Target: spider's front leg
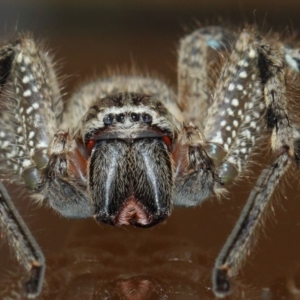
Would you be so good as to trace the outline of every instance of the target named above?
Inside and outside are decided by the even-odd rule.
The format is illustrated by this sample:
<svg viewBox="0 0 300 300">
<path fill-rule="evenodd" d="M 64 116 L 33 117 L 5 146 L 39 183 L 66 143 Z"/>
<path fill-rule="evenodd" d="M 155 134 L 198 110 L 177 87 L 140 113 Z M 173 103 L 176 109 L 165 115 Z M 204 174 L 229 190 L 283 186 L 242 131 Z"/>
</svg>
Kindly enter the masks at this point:
<svg viewBox="0 0 300 300">
<path fill-rule="evenodd" d="M 267 130 L 270 140 L 271 148 L 276 156 L 272 164 L 264 169 L 259 177 L 257 182 L 249 197 L 247 202 L 235 227 L 225 244 L 216 261 L 213 277 L 214 288 L 215 292 L 218 296 L 223 297 L 230 292 L 229 278 L 236 274 L 254 242 L 257 229 L 261 223 L 270 199 L 275 189 L 293 161 L 298 160 L 299 146 L 299 130 L 296 129 L 293 118 L 289 112 L 286 83 L 289 81 L 288 70 L 286 66 L 286 62 L 292 67 L 296 64 L 291 64 L 291 60 L 296 58 L 284 53 L 283 46 L 276 41 L 267 42 L 264 38 L 255 37 L 252 43 L 258 60 L 254 66 L 259 72 L 261 85 L 265 108 L 262 112 L 264 113 L 263 125 Z M 232 153 L 229 153 L 229 159 L 232 160 Z"/>
<path fill-rule="evenodd" d="M 0 146 L 1 166 L 6 175 L 13 173 L 32 191 L 36 191 L 37 200 L 43 200 L 47 192 L 43 183 L 49 176 L 48 167 L 49 159 L 55 151 L 48 152 L 48 146 L 59 124 L 63 107 L 51 60 L 46 53 L 42 51 L 28 35 L 20 35 L 16 41 L 0 48 L 0 73 L 1 77 L 0 84 L 1 113 L 0 124 Z M 1 222 L 10 245 L 12 246 L 20 263 L 32 274 L 27 286 L 27 296 L 32 298 L 37 296 L 41 291 L 45 266 L 43 254 L 21 218 L 16 211 L 5 189 L 1 183 Z"/>
<path fill-rule="evenodd" d="M 221 27 L 212 26 L 202 28 L 195 31 L 181 40 L 179 50 L 178 73 L 178 99 L 179 105 L 183 110 L 183 116 L 186 124 L 183 128 L 175 149 L 173 153 L 173 157 L 175 162 L 175 173 L 176 185 L 174 197 L 174 205 L 190 206 L 194 206 L 199 204 L 213 194 L 221 195 L 225 190 L 218 174 L 217 165 L 224 156 L 220 157 L 220 153 L 216 153 L 217 146 L 211 145 L 207 143 L 203 130 L 205 123 L 208 108 L 210 105 L 209 90 L 215 75 L 211 76 L 211 66 L 209 66 L 210 59 L 219 60 L 218 53 L 223 51 L 225 52 L 231 49 L 231 43 L 236 40 L 236 36 L 231 32 Z M 230 168 L 224 172 L 226 176 L 232 177 L 232 172 Z"/>
<path fill-rule="evenodd" d="M 43 280 L 45 269 L 45 261 L 43 253 L 33 237 L 30 231 L 16 209 L 6 189 L 0 180 L 0 225 L 6 236 L 11 246 L 16 251 L 16 256 L 26 269 L 30 271 L 31 275 L 29 280 L 26 284 L 27 298 L 34 298 L 42 291 Z"/>
<path fill-rule="evenodd" d="M 293 120 L 289 117 L 285 84 L 286 80 L 286 73 L 285 60 L 293 68 L 297 70 L 297 59 L 295 53 L 275 42 L 269 43 L 251 30 L 244 30 L 237 39 L 229 57 L 225 59 L 218 79 L 214 86 L 213 102 L 209 110 L 204 132 L 204 145 L 206 152 L 213 160 L 216 172 L 223 184 L 228 184 L 243 174 L 247 168 L 253 151 L 261 136 L 271 135 L 271 147 L 277 157 L 273 164 L 264 170 L 258 180 L 256 186 L 253 190 L 238 222 L 216 261 L 213 277 L 214 293 L 221 298 L 231 291 L 228 277 L 235 276 L 254 241 L 254 234 L 260 223 L 264 212 L 276 186 L 294 159 L 298 157 L 299 150 L 295 152 L 294 148 L 298 145 L 299 135 L 297 130 L 292 127 Z M 188 46 L 180 50 L 192 57 L 196 55 L 198 51 L 189 51 L 196 48 L 200 44 L 195 41 L 192 47 Z M 193 85 L 190 86 L 185 94 L 193 94 Z M 201 109 L 203 99 L 199 98 L 197 110 Z M 187 68 L 193 70 L 193 65 L 197 67 L 199 63 L 195 63 L 187 66 Z M 189 81 L 195 84 L 196 75 Z M 186 38 L 186 40 L 198 33 L 197 31 Z M 203 74 L 202 67 L 198 73 Z M 191 204 L 198 204 L 192 200 Z"/>
<path fill-rule="evenodd" d="M 200 204 L 204 200 L 214 194 L 221 195 L 224 191 L 222 183 L 218 175 L 214 162 L 207 154 L 205 149 L 206 145 L 203 135 L 197 126 L 191 124 L 189 125 L 184 125 L 172 155 L 175 163 L 175 191 L 173 201 L 176 206 L 195 206 Z"/>
</svg>

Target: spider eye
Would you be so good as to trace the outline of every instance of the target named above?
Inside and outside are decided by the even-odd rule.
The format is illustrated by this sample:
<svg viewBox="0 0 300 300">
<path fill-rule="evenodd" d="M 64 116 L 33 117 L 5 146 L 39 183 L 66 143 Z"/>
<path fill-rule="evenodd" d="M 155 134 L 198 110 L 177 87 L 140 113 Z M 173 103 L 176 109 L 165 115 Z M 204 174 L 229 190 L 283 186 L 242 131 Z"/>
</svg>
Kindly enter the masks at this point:
<svg viewBox="0 0 300 300">
<path fill-rule="evenodd" d="M 139 120 L 140 117 L 139 114 L 135 113 L 131 113 L 131 120 L 134 122 L 140 121 Z"/>
<path fill-rule="evenodd" d="M 88 141 L 86 147 L 88 151 L 89 154 L 91 154 L 93 147 L 94 149 L 95 144 L 95 140 L 93 139 L 92 139 Z"/>
<path fill-rule="evenodd" d="M 122 114 L 117 115 L 116 118 L 117 122 L 119 122 L 124 123 L 125 119 L 125 115 L 121 113 Z"/>
<path fill-rule="evenodd" d="M 143 115 L 142 113 L 142 118 L 143 122 L 148 123 L 146 124 L 151 124 L 152 120 L 152 116 L 148 114 L 144 113 Z"/>
<path fill-rule="evenodd" d="M 105 115 L 103 119 L 104 124 L 106 125 L 110 125 L 112 124 L 114 119 L 114 115 L 112 114 L 107 114 L 109 115 Z"/>
</svg>

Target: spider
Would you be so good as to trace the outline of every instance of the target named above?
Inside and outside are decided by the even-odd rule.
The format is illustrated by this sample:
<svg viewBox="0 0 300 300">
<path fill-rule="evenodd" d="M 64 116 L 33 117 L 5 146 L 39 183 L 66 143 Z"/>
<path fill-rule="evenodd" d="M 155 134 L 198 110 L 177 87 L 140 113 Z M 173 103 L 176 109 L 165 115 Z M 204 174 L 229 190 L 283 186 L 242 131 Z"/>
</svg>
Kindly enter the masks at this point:
<svg viewBox="0 0 300 300">
<path fill-rule="evenodd" d="M 173 206 L 197 206 L 212 195 L 221 196 L 226 190 L 227 186 L 245 174 L 255 152 L 266 138 L 274 155 L 272 163 L 263 169 L 232 232 L 216 260 L 212 280 L 213 290 L 217 297 L 225 297 L 231 290 L 230 278 L 236 275 L 249 250 L 273 192 L 283 176 L 293 163 L 299 164 L 300 132 L 290 99 L 289 87 L 296 85 L 300 59 L 298 50 L 280 42 L 277 36 L 261 36 L 256 29 L 249 27 L 237 32 L 214 26 L 197 29 L 180 40 L 178 68 L 178 89 L 177 93 L 160 80 L 150 77 L 135 74 L 99 79 L 82 86 L 71 98 L 64 109 L 61 95 L 51 58 L 33 39 L 30 34 L 20 34 L 16 40 L 0 48 L 1 123 L 0 128 L 0 152 L 2 159 L 2 172 L 28 187 L 36 201 L 45 203 L 64 216 L 70 218 L 84 218 L 93 217 L 96 221 L 118 226 L 127 225 L 150 227 L 160 222 L 170 215 Z M 35 298 L 41 293 L 45 268 L 45 257 L 16 210 L 5 187 L 0 182 L 0 223 L 19 261 L 31 273 L 26 288 L 28 298 Z"/>
</svg>

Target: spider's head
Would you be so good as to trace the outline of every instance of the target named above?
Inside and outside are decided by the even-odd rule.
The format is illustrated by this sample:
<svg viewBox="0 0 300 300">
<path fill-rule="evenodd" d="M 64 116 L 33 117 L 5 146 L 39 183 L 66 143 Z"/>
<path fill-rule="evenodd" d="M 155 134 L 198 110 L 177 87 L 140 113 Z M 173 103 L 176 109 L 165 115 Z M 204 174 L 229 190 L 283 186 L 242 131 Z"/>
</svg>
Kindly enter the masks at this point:
<svg viewBox="0 0 300 300">
<path fill-rule="evenodd" d="M 173 173 L 173 164 L 171 156 L 171 151 L 177 136 L 176 123 L 171 115 L 158 99 L 149 96 L 131 93 L 122 93 L 101 99 L 92 106 L 83 118 L 77 136 L 80 136 L 88 158 L 87 175 L 88 192 L 95 209 L 95 216 L 96 220 L 114 225 L 132 225 L 142 227 L 152 226 L 166 218 L 171 213 L 174 186 Z"/>
</svg>

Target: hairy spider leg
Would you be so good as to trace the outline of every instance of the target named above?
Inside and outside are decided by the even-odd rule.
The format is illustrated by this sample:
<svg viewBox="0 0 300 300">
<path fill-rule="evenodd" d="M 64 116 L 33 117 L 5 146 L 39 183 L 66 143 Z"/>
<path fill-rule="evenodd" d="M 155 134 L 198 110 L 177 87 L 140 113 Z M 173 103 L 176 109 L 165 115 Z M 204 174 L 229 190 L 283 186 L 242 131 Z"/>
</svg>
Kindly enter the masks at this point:
<svg viewBox="0 0 300 300">
<path fill-rule="evenodd" d="M 255 46 L 255 51 L 257 54 L 257 64 L 260 75 L 261 84 L 263 88 L 263 97 L 266 108 L 264 114 L 265 118 L 264 125 L 268 129 L 271 143 L 271 147 L 276 157 L 272 164 L 264 169 L 258 179 L 252 191 L 236 225 L 221 251 L 216 261 L 213 273 L 213 283 L 214 291 L 218 297 L 225 297 L 230 291 L 230 286 L 229 277 L 236 275 L 240 268 L 242 263 L 255 241 L 254 237 L 257 229 L 261 223 L 269 201 L 276 187 L 288 169 L 295 158 L 295 147 L 298 143 L 294 137 L 299 136 L 299 132 L 295 129 L 289 117 L 287 105 L 288 102 L 286 90 L 286 72 L 287 70 L 284 59 L 284 53 L 280 47 L 274 47 L 261 38 L 256 37 L 252 46 Z"/>
<path fill-rule="evenodd" d="M 229 184 L 242 174 L 246 170 L 249 159 L 260 136 L 262 119 L 261 115 L 264 111 L 265 106 L 262 100 L 262 91 L 259 72 L 257 66 L 257 55 L 252 34 L 247 32 L 242 32 L 236 43 L 234 49 L 229 58 L 225 63 L 216 86 L 216 91 L 214 95 L 214 101 L 209 111 L 209 115 L 205 132 L 208 145 L 207 150 L 217 164 L 219 175 L 225 184 Z"/>
<path fill-rule="evenodd" d="M 208 112 L 204 135 L 199 132 L 199 142 L 213 160 L 206 159 L 206 166 L 215 177 L 220 176 L 221 183 L 228 184 L 241 176 L 247 169 L 249 159 L 259 138 L 267 135 L 267 128 L 271 133 L 271 147 L 278 156 L 274 163 L 263 171 L 257 182 L 257 187 L 253 190 L 237 225 L 217 259 L 213 279 L 214 292 L 221 298 L 230 292 L 230 285 L 227 277 L 235 275 L 246 255 L 253 236 L 254 229 L 258 226 L 262 213 L 276 186 L 287 169 L 294 155 L 294 143 L 298 147 L 299 142 L 294 141 L 293 135 L 299 139 L 299 130 L 292 130 L 287 114 L 287 106 L 285 96 L 285 73 L 284 64 L 297 71 L 299 70 L 299 55 L 297 50 L 287 47 L 281 48 L 277 45 L 278 50 L 274 50 L 266 41 L 259 38 L 254 33 L 247 30 L 240 34 L 229 58 L 223 65 L 219 79 L 216 84 L 212 104 Z M 209 41 L 202 37 L 197 30 L 182 40 L 179 55 L 179 69 L 183 75 L 179 74 L 179 88 L 181 97 L 179 103 L 189 110 L 194 119 L 198 116 L 205 119 L 205 112 L 200 111 L 208 106 L 207 89 L 207 78 L 206 67 L 208 46 L 202 40 Z M 187 206 L 200 204 L 205 198 L 188 196 L 185 200 L 177 199 L 175 194 L 176 203 Z M 214 189 L 213 181 L 207 177 L 206 186 L 200 176 L 199 185 L 203 193 L 208 197 L 207 187 L 215 192 L 221 189 Z M 234 34 L 222 34 L 222 28 L 219 35 L 215 31 L 214 36 L 220 36 L 231 37 L 231 42 L 236 38 Z M 220 44 L 211 39 L 210 42 L 216 50 Z M 194 126 L 193 133 L 200 130 Z M 253 209 L 251 217 L 249 210 Z M 186 95 L 194 95 L 194 98 Z M 189 109 L 189 101 L 192 102 Z M 244 236 L 240 233 L 244 230 Z M 206 28 L 200 29 L 205 32 Z"/>
<path fill-rule="evenodd" d="M 186 122 L 191 122 L 203 129 L 207 118 L 207 112 L 210 105 L 209 85 L 209 81 L 214 79 L 215 74 L 209 65 L 209 61 L 216 60 L 220 52 L 230 50 L 231 48 L 231 44 L 235 39 L 234 34 L 230 31 L 221 27 L 215 26 L 207 27 L 201 28 L 182 38 L 180 41 L 178 53 L 178 99 L 179 105 L 183 111 Z"/>
<path fill-rule="evenodd" d="M 0 224 L 10 245 L 12 246 L 16 253 L 15 253 L 18 260 L 30 274 L 30 278 L 26 284 L 27 296 L 29 298 L 34 298 L 39 295 L 42 289 L 45 269 L 45 261 L 44 256 L 33 236 L 16 209 L 6 189 L 0 180 Z"/>
<path fill-rule="evenodd" d="M 50 58 L 42 52 L 28 35 L 20 35 L 16 41 L 5 46 L 0 49 L 1 76 L 1 106 L 2 112 L 0 136 L 1 165 L 5 165 L 7 172 L 16 174 L 22 177 L 28 188 L 35 190 L 40 177 L 39 171 L 46 167 L 48 160 L 47 148 L 51 137 L 55 133 L 57 120 L 60 118 L 63 106 L 60 97 L 58 85 L 56 81 Z M 17 259 L 23 264 L 26 269 L 31 270 L 31 277 L 27 285 L 28 297 L 36 297 L 40 292 L 42 287 L 45 267 L 44 258 L 42 253 L 26 226 L 17 212 L 1 182 L 2 204 L 2 221 L 8 221 L 3 226 L 7 229 L 5 232 L 8 240 L 16 250 Z"/>
<path fill-rule="evenodd" d="M 10 44 L 1 49 L 1 55 L 2 67 L 5 71 L 5 75 L 2 80 L 2 85 L 8 84 L 2 88 L 6 90 L 1 94 L 2 101 L 7 107 L 3 110 L 9 114 L 11 118 L 5 126 L 6 130 L 1 130 L 0 137 L 2 144 L 0 151 L 3 155 L 10 163 L 13 172 L 19 174 L 24 180 L 26 185 L 33 190 L 36 186 L 39 176 L 39 170 L 43 169 L 47 164 L 48 158 L 47 150 L 50 139 L 55 133 L 57 121 L 61 117 L 62 107 L 58 85 L 56 81 L 50 59 L 45 53 L 40 50 L 31 38 L 27 35 L 20 35 L 16 42 Z M 11 144 L 6 142 L 7 137 L 15 139 Z"/>
</svg>

